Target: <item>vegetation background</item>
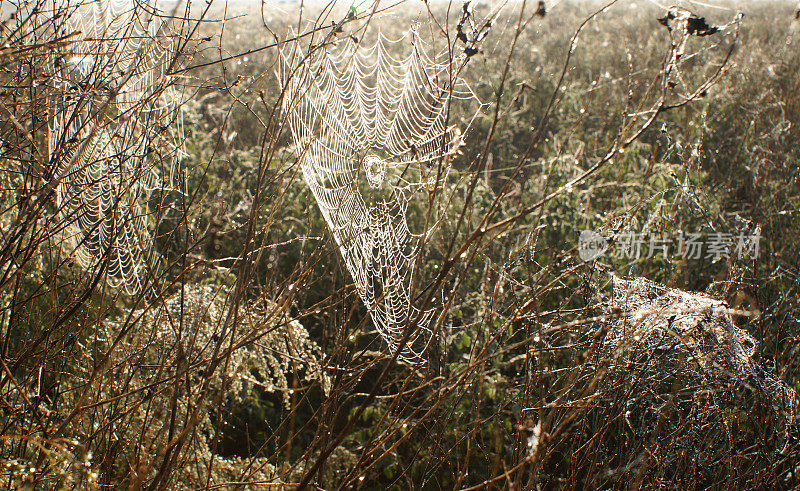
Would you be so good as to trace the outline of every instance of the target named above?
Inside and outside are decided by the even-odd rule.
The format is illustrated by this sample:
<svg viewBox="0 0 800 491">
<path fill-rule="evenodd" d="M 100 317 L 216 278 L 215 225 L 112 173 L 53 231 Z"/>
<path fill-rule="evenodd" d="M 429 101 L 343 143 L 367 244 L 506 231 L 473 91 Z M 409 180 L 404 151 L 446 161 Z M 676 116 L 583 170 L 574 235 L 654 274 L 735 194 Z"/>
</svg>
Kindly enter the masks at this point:
<svg viewBox="0 0 800 491">
<path fill-rule="evenodd" d="M 447 303 L 425 365 L 397 363 L 376 332 L 300 172 L 279 111 L 280 85 L 275 77 L 276 39 L 309 29 L 295 6 L 195 5 L 180 25 L 181 169 L 187 199 L 163 199 L 154 206 L 154 245 L 161 257 L 159 297 L 128 295 L 75 264 L 51 228 L 54 207 L 22 205 L 36 193 L 20 183 L 21 168 L 36 159 L 19 127 L 35 128 L 43 113 L 20 102 L 18 91 L 37 84 L 15 76 L 38 62 L 34 54 L 3 47 L 2 240 L 0 418 L 0 479 L 7 488 L 254 488 L 259 486 L 380 489 L 459 488 L 796 487 L 800 457 L 796 425 L 746 380 L 724 384 L 704 371 L 702 360 L 680 360 L 695 369 L 670 371 L 657 352 L 610 370 L 597 343 L 614 324 L 603 304 L 610 294 L 609 272 L 711 295 L 748 314 L 735 321 L 758 342 L 752 362 L 795 390 L 800 389 L 800 237 L 800 24 L 791 3 L 771 1 L 685 5 L 713 25 L 724 25 L 744 12 L 739 28 L 689 40 L 667 103 L 691 97 L 648 122 L 646 110 L 664 102 L 651 84 L 665 83 L 665 60 L 675 48 L 669 31 L 657 21 L 666 10 L 648 1 L 572 2 L 550 5 L 508 4 L 462 74 L 485 105 L 468 129 L 462 154 L 454 161 L 440 223 L 423 253 L 422 276 Z M 686 260 L 676 256 L 606 257 L 585 263 L 576 250 L 582 230 L 595 230 L 610 238 L 627 233 L 675 237 L 680 232 L 762 235 L 758 257 Z M 376 6 L 366 38 L 378 27 L 391 38 L 432 17 L 454 33 L 463 5 L 407 3 Z M 349 5 L 335 4 L 323 25 L 346 18 Z M 453 121 L 465 127 L 476 107 L 455 108 Z M 427 201 L 421 199 L 408 220 L 420 227 Z M 303 18 L 314 21 L 325 6 L 304 6 Z M 475 18 L 489 15 L 490 5 L 476 4 Z M 354 22 L 340 36 L 359 33 Z"/>
</svg>

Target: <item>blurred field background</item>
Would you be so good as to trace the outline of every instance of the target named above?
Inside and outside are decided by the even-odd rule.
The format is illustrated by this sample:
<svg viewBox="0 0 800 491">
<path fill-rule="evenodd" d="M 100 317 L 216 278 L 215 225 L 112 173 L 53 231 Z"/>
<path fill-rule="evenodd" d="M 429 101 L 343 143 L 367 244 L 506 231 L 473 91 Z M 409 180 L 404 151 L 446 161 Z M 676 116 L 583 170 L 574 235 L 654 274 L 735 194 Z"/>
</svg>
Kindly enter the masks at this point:
<svg viewBox="0 0 800 491">
<path fill-rule="evenodd" d="M 56 239 L 29 239 L 52 224 L 47 207 L 27 215 L 15 209 L 25 191 L 16 181 L 25 143 L 13 121 L 36 125 L 37 111 L 16 105 L 10 80 L 15 64 L 35 63 L 24 54 L 3 61 L 2 168 L 2 373 L 0 377 L 0 481 L 10 488 L 159 488 L 224 489 L 287 488 L 436 489 L 692 487 L 796 488 L 800 451 L 796 423 L 745 380 L 721 386 L 699 360 L 680 360 L 695 369 L 660 374 L 656 385 L 641 368 L 667 370 L 656 352 L 644 353 L 645 361 L 609 369 L 597 347 L 612 321 L 603 316 L 612 273 L 622 277 L 643 277 L 671 288 L 705 293 L 744 313 L 735 322 L 757 342 L 752 362 L 796 391 L 800 388 L 800 26 L 794 3 L 776 1 L 681 3 L 712 25 L 724 25 L 743 12 L 736 39 L 730 31 L 689 39 L 675 93 L 696 94 L 646 125 L 640 111 L 657 103 L 650 85 L 661 76 L 672 41 L 659 21 L 666 9 L 645 1 L 576 1 L 547 4 L 543 17 L 535 4 L 507 4 L 462 74 L 484 106 L 454 106 L 453 124 L 469 128 L 436 211 L 440 219 L 422 254 L 421 278 L 445 304 L 425 366 L 395 362 L 375 329 L 298 168 L 290 133 L 280 125 L 277 48 L 269 48 L 293 30 L 305 33 L 326 5 L 281 3 L 192 5 L 179 29 L 184 52 L 177 69 L 181 99 L 178 161 L 186 199 L 165 199 L 152 227 L 161 287 L 157 298 L 125 294 L 71 262 Z M 586 263 L 578 255 L 579 235 L 586 229 L 611 237 L 628 233 L 674 237 L 681 232 L 761 235 L 757 258 L 606 257 Z M 398 38 L 416 22 L 434 50 L 444 45 L 429 22 L 432 17 L 454 33 L 463 4 L 406 2 L 380 5 L 365 30 L 347 23 L 341 36 Z M 422 196 L 409 207 L 409 226 L 423 228 L 428 200 Z M 351 5 L 337 2 L 322 25 L 344 19 Z M 494 5 L 475 3 L 475 18 L 488 15 Z M 607 152 L 635 135 L 622 151 Z M 21 221 L 33 232 L 15 233 Z"/>
</svg>

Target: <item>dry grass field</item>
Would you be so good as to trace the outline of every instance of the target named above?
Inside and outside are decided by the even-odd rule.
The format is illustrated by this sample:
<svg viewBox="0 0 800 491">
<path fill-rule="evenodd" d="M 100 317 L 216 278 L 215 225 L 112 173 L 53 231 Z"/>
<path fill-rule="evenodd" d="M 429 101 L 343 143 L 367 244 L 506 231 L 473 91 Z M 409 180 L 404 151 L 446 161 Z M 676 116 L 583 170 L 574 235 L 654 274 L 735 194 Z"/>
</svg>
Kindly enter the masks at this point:
<svg viewBox="0 0 800 491">
<path fill-rule="evenodd" d="M 7 489 L 448 489 L 797 488 L 800 460 L 797 397 L 800 375 L 800 12 L 791 1 L 653 1 L 469 2 L 199 3 L 0 1 L 0 483 Z"/>
</svg>

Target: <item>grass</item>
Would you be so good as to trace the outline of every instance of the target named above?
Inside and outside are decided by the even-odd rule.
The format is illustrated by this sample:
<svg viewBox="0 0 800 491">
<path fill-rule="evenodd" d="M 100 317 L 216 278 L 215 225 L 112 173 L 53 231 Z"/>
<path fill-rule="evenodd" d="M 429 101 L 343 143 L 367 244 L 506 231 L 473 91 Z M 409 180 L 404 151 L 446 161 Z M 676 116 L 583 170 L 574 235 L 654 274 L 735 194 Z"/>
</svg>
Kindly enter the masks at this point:
<svg viewBox="0 0 800 491">
<path fill-rule="evenodd" d="M 450 488 L 796 487 L 797 435 L 793 392 L 780 402 L 716 356 L 744 331 L 756 344 L 746 366 L 780 387 L 799 387 L 796 341 L 800 324 L 798 241 L 800 222 L 798 26 L 786 1 L 688 6 L 714 26 L 728 24 L 744 9 L 740 23 L 709 37 L 690 36 L 680 60 L 673 57 L 682 38 L 657 22 L 664 9 L 639 2 L 561 2 L 536 15 L 537 5 L 506 6 L 462 74 L 485 107 L 454 105 L 451 122 L 470 131 L 432 211 L 439 220 L 421 253 L 418 294 L 439 306 L 436 329 L 423 366 L 398 363 L 376 331 L 303 177 L 280 107 L 281 87 L 277 80 L 275 38 L 284 39 L 290 24 L 298 33 L 345 18 L 348 5 L 307 6 L 302 15 L 286 6 L 236 18 L 234 8 L 193 6 L 190 21 L 179 9 L 160 42 L 174 77 L 158 77 L 142 100 L 121 109 L 88 71 L 72 82 L 88 118 L 83 129 L 48 152 L 51 112 L 65 110 L 64 79 L 51 60 L 78 48 L 69 41 L 53 49 L 45 28 L 25 36 L 7 20 L 0 35 L 9 42 L 0 65 L 0 172 L 2 199 L 0 258 L 0 426 L 0 479 L 8 488 L 141 487 L 165 488 L 354 487 L 369 489 Z M 103 242 L 88 259 L 80 257 L 79 213 L 64 204 L 59 192 L 90 189 L 56 177 L 71 164 L 89 175 L 104 162 L 128 162 L 143 161 L 130 176 L 111 169 L 96 179 L 133 187 L 144 169 L 156 169 L 166 185 L 153 191 L 143 211 L 152 244 L 141 279 L 150 288 L 126 294 L 112 270 L 118 238 Z M 610 274 L 647 279 L 685 292 L 702 292 L 740 313 L 727 325 L 711 314 L 697 322 L 700 342 L 678 335 L 655 347 L 629 337 L 613 350 L 612 334 L 639 321 L 625 303 L 614 304 Z M 377 30 L 395 38 L 416 20 L 426 41 L 440 49 L 446 45 L 430 18 L 454 33 L 463 6 L 419 3 L 395 7 L 344 25 L 345 33 L 367 40 Z M 679 234 L 761 234 L 759 256 L 687 259 L 677 248 Z M 631 258 L 612 254 L 630 234 L 669 238 L 672 252 Z M 72 161 L 97 125 L 131 144 Z M 595 230 L 611 242 L 609 254 L 586 263 L 579 256 L 580 231 Z M 410 225 L 421 229 L 432 198 L 421 194 L 410 203 Z M 147 105 L 177 92 L 176 103 L 156 116 Z M 645 296 L 656 322 L 675 322 L 657 308 L 659 295 Z M 131 220 L 118 201 L 107 213 L 117 221 Z M 477 4 L 475 18 L 489 15 L 489 5 Z"/>
</svg>

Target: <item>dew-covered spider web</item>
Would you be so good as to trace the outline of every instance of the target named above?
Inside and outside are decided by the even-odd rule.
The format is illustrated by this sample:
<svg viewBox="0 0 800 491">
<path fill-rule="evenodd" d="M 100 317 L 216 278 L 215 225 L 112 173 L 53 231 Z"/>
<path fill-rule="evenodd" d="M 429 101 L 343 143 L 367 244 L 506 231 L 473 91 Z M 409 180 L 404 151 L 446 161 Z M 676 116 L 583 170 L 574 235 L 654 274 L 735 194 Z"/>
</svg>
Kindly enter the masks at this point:
<svg viewBox="0 0 800 491">
<path fill-rule="evenodd" d="M 719 395 L 729 390 L 732 385 L 748 386 L 770 403 L 781 423 L 782 439 L 786 442 L 788 426 L 796 422 L 798 401 L 795 391 L 781 379 L 763 367 L 756 357 L 757 341 L 745 330 L 736 325 L 733 316 L 736 311 L 725 302 L 701 293 L 689 292 L 667 287 L 644 278 L 624 279 L 613 276 L 613 293 L 605 302 L 604 308 L 610 315 L 611 320 L 602 327 L 606 333 L 602 343 L 601 355 L 608 355 L 613 361 L 612 368 L 636 369 L 636 382 L 642 391 L 655 394 L 659 387 L 670 387 L 665 381 L 672 376 L 695 382 L 686 384 L 693 390 L 684 390 L 681 395 L 694 404 L 705 390 Z"/>
<path fill-rule="evenodd" d="M 409 208 L 419 205 L 412 199 L 420 192 L 435 196 L 446 182 L 452 158 L 462 144 L 462 130 L 451 123 L 451 103 L 478 100 L 464 81 L 457 76 L 457 68 L 462 61 L 427 55 L 427 47 L 413 30 L 400 39 L 391 41 L 379 33 L 374 44 L 366 45 L 351 37 L 326 46 L 304 51 L 299 43 L 290 43 L 282 52 L 279 78 L 286 87 L 283 103 L 304 177 L 337 244 L 360 297 L 369 310 L 374 324 L 394 353 L 407 335 L 407 342 L 399 357 L 411 361 L 418 360 L 430 337 L 435 308 L 421 309 L 414 305 L 410 291 L 415 263 L 431 223 L 419 230 L 410 230 L 408 219 Z"/>
<path fill-rule="evenodd" d="M 47 148 L 61 226 L 68 248 L 83 267 L 91 270 L 104 262 L 107 282 L 132 294 L 143 291 L 153 244 L 151 232 L 154 220 L 149 204 L 154 190 L 168 188 L 177 150 L 172 117 L 177 107 L 174 91 L 167 88 L 165 73 L 173 40 L 167 35 L 164 22 L 153 2 L 129 0 L 96 0 L 72 2 L 30 2 L 21 9 L 29 12 L 46 36 L 35 41 L 66 39 L 71 40 L 49 54 L 51 67 Z"/>
</svg>

